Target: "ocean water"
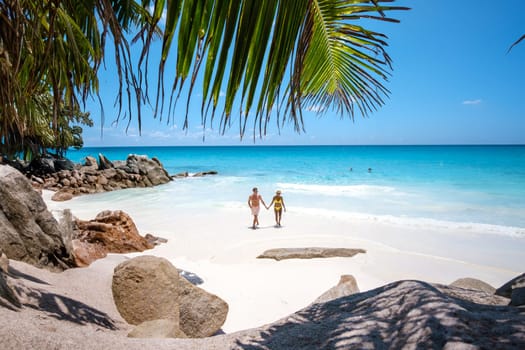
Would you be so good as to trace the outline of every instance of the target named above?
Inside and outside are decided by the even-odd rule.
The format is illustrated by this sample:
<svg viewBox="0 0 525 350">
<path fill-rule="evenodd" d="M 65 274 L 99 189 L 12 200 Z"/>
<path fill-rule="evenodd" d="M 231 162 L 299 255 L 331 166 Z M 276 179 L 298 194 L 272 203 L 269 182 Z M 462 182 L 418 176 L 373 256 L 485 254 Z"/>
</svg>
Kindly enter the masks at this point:
<svg viewBox="0 0 525 350">
<path fill-rule="evenodd" d="M 194 173 L 211 170 L 217 171 L 218 175 L 195 178 L 178 179 L 167 185 L 157 187 L 149 194 L 144 193 L 144 200 L 160 208 L 192 208 L 245 206 L 252 187 L 257 186 L 267 203 L 278 188 L 282 191 L 288 208 L 319 213 L 370 218 L 405 224 L 430 225 L 441 227 L 475 227 L 477 231 L 525 238 L 525 146 L 243 146 L 182 146 L 178 147 L 134 147 L 88 148 L 68 151 L 67 158 L 80 163 L 89 155 L 96 157 L 101 153 L 111 160 L 124 160 L 130 153 L 158 158 L 171 175 L 183 172 Z M 126 200 L 126 191 L 120 191 L 119 200 Z M 136 200 L 136 192 L 129 192 L 130 200 Z"/>
</svg>

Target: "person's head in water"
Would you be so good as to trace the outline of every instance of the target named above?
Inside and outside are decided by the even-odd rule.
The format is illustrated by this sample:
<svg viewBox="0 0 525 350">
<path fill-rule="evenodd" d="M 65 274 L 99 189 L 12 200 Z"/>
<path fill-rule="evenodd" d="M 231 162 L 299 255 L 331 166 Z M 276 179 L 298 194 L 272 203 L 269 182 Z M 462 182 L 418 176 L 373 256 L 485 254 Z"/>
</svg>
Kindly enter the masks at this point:
<svg viewBox="0 0 525 350">
<path fill-rule="evenodd" d="M 256 187 L 255 187 L 251 190 L 255 193 L 258 192 L 258 188 Z"/>
</svg>

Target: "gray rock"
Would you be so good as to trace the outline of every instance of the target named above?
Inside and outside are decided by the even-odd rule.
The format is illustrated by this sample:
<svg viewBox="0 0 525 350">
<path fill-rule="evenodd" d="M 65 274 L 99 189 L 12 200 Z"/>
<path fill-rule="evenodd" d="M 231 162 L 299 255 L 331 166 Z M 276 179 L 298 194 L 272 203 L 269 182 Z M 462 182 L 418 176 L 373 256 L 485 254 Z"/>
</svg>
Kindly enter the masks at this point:
<svg viewBox="0 0 525 350">
<path fill-rule="evenodd" d="M 220 330 L 226 319 L 229 308 L 228 304 L 223 300 L 217 296 L 206 291 L 194 285 L 181 276 L 179 283 L 179 295 L 178 297 L 180 309 L 180 327 L 185 334 L 191 338 L 199 338 L 208 337 L 216 334 Z"/>
<path fill-rule="evenodd" d="M 509 298 L 511 298 L 513 288 L 525 287 L 525 273 L 523 273 L 503 285 L 496 290 L 495 294 L 498 295 Z"/>
<path fill-rule="evenodd" d="M 305 259 L 320 258 L 343 257 L 351 257 L 359 253 L 366 253 L 366 250 L 362 249 L 337 248 L 308 247 L 310 248 L 279 248 L 267 250 L 256 258 L 265 258 L 274 259 L 278 261 L 286 259 Z"/>
<path fill-rule="evenodd" d="M 144 175 L 148 180 L 152 186 L 154 186 L 170 182 L 171 178 L 158 159 L 154 157 L 150 160 L 147 156 L 133 155 L 129 155 L 126 162 L 127 167 L 131 168 L 133 173 Z M 147 186 L 149 184 L 146 182 Z"/>
<path fill-rule="evenodd" d="M 20 260 L 36 266 L 56 270 L 61 270 L 75 266 L 71 253 L 67 248 L 63 238 L 64 234 L 55 218 L 47 209 L 46 205 L 39 193 L 35 191 L 27 178 L 14 168 L 4 165 L 0 165 L 0 247 L 9 259 Z"/>
<path fill-rule="evenodd" d="M 494 294 L 496 290 L 495 288 L 483 281 L 477 279 L 471 278 L 461 278 L 451 283 L 450 286 L 461 288 L 468 289 L 478 290 L 486 292 L 490 294 Z"/>
<path fill-rule="evenodd" d="M 359 293 L 359 289 L 357 283 L 355 279 L 352 275 L 342 275 L 338 284 L 330 289 L 324 293 L 313 302 L 316 303 L 322 303 L 357 293 Z"/>
<path fill-rule="evenodd" d="M 55 170 L 59 171 L 62 170 L 69 170 L 69 171 L 73 170 L 75 165 L 74 164 L 73 162 L 67 159 L 55 159 L 54 162 L 54 166 Z"/>
<path fill-rule="evenodd" d="M 519 287 L 513 288 L 511 296 L 511 300 L 510 305 L 515 306 L 520 306 L 525 305 L 525 286 L 521 286 L 523 287 Z"/>
<path fill-rule="evenodd" d="M 444 293 L 428 283 L 417 281 L 398 281 L 373 290 L 336 299 L 326 303 L 314 304 L 278 321 L 256 329 L 236 333 L 228 349 L 305 349 L 309 350 L 324 349 L 514 349 L 525 349 L 525 308 L 481 305 L 453 297 Z M 486 293 L 451 287 L 445 287 L 462 292 Z"/>
<path fill-rule="evenodd" d="M 118 310 L 122 317 L 130 324 L 137 325 L 146 321 L 161 319 L 170 319 L 177 323 L 179 322 L 179 308 L 178 297 L 179 275 L 177 270 L 167 259 L 151 256 L 140 256 L 119 264 L 114 270 L 112 286 L 113 297 Z"/>
<path fill-rule="evenodd" d="M 434 287 L 444 294 L 459 299 L 482 305 L 504 306 L 509 304 L 509 299 L 507 298 L 483 291 L 474 289 L 469 289 L 451 286 L 447 286 L 438 284 L 433 284 Z"/>
<path fill-rule="evenodd" d="M 133 338 L 187 338 L 187 336 L 181 331 L 177 322 L 171 319 L 162 319 L 158 320 L 147 321 L 142 323 L 135 327 L 128 335 L 128 337 Z"/>
</svg>

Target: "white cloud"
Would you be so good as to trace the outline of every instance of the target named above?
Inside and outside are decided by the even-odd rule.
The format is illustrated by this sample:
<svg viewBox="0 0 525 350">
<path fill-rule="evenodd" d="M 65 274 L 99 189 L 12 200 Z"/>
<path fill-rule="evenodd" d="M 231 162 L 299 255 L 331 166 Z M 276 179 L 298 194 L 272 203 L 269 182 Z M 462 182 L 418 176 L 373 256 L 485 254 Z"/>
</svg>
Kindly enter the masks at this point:
<svg viewBox="0 0 525 350">
<path fill-rule="evenodd" d="M 476 105 L 481 103 L 483 101 L 480 99 L 477 99 L 473 100 L 466 100 L 461 103 L 464 105 Z"/>
</svg>

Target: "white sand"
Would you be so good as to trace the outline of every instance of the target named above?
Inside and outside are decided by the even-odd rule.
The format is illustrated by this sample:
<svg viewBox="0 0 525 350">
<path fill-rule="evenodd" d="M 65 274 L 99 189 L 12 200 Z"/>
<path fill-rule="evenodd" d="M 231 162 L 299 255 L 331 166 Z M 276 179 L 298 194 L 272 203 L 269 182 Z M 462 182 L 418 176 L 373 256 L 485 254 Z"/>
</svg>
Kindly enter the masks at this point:
<svg viewBox="0 0 525 350">
<path fill-rule="evenodd" d="M 411 279 L 448 284 L 459 278 L 468 277 L 477 278 L 497 287 L 519 274 L 525 263 L 525 239 L 479 232 L 469 228 L 432 227 L 403 225 L 396 221 L 386 222 L 364 217 L 359 219 L 313 212 L 292 207 L 283 215 L 283 228 L 274 228 L 272 211 L 263 211 L 260 218 L 261 226 L 257 231 L 249 229 L 251 219 L 246 204 L 240 202 L 239 206 L 207 208 L 177 208 L 173 216 L 157 216 L 152 212 L 114 203 L 113 209 L 97 205 L 86 208 L 84 204 L 74 201 L 59 203 L 50 201 L 49 193 L 45 192 L 44 197 L 50 209 L 70 208 L 75 215 L 83 219 L 93 218 L 99 211 L 122 209 L 131 215 L 142 235 L 149 233 L 169 239 L 168 243 L 143 253 L 168 258 L 176 267 L 195 273 L 205 281 L 201 287 L 227 301 L 230 308 L 223 330 L 228 333 L 273 322 L 306 306 L 338 282 L 340 275 L 351 274 L 356 278 L 361 292 L 398 280 Z M 351 258 L 339 258 L 277 261 L 255 258 L 267 249 L 287 247 L 333 247 L 366 249 L 366 254 L 359 254 Z M 127 254 L 131 257 L 138 254 Z"/>
</svg>

